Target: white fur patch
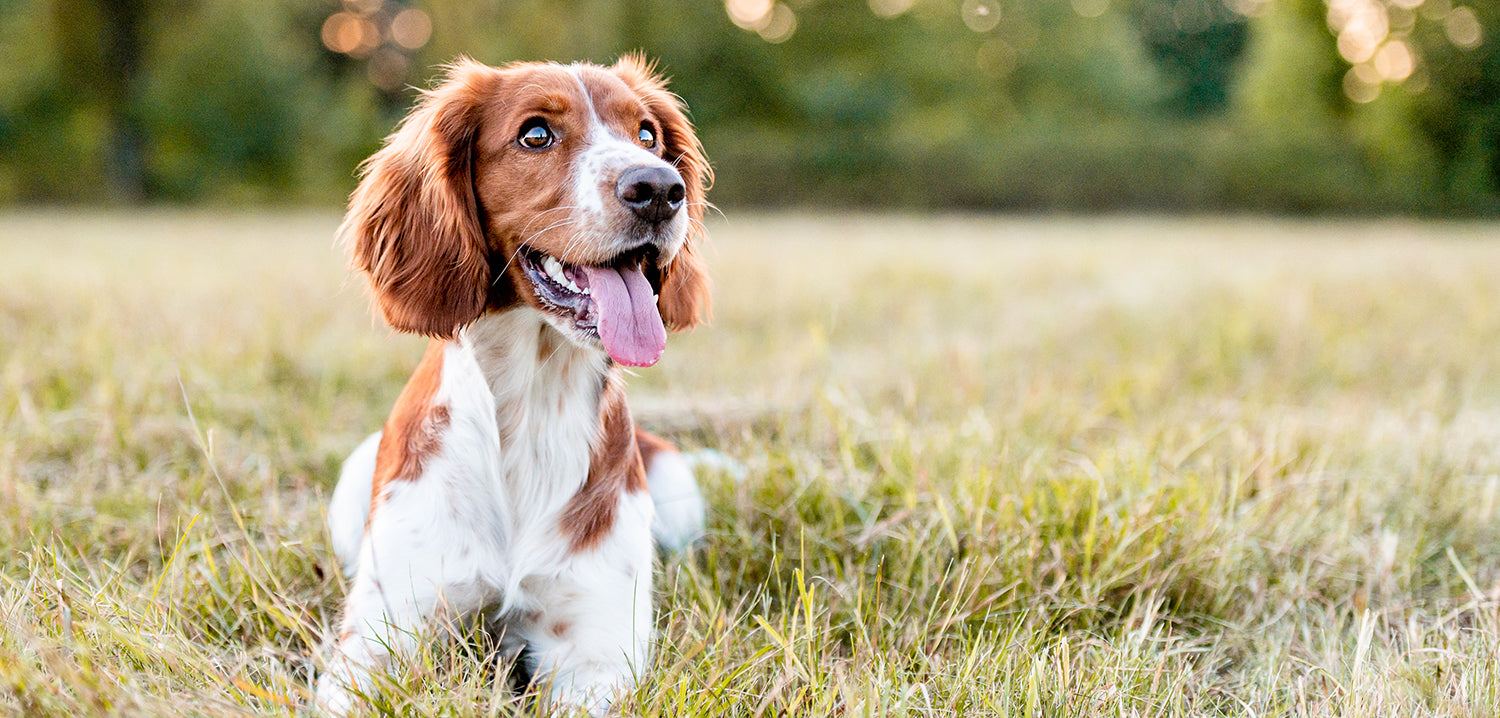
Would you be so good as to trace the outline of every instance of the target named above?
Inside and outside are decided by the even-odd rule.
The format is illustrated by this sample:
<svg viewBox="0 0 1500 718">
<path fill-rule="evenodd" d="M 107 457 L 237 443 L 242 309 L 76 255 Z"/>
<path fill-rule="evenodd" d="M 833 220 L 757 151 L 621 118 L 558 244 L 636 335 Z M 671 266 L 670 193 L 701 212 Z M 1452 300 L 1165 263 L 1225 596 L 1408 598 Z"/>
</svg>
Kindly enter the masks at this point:
<svg viewBox="0 0 1500 718">
<path fill-rule="evenodd" d="M 617 135 L 602 122 L 581 76 L 582 69 L 575 65 L 570 68 L 586 101 L 589 119 L 586 147 L 575 157 L 572 173 L 574 216 L 574 226 L 582 228 L 609 227 L 606 205 L 615 201 L 614 185 L 618 177 L 627 169 L 645 165 L 671 167 L 671 164 L 637 144 L 633 139 Z M 663 228 L 663 236 L 674 238 L 670 245 L 661 247 L 662 261 L 670 260 L 686 240 L 689 214 L 684 210 L 671 219 Z M 586 238 L 604 254 L 614 254 L 631 248 L 619 236 L 601 235 Z"/>
<path fill-rule="evenodd" d="M 382 433 L 376 432 L 365 439 L 343 463 L 338 483 L 330 500 L 327 512 L 327 522 L 333 550 L 347 576 L 353 574 L 371 503 L 371 492 L 378 448 Z"/>
<path fill-rule="evenodd" d="M 669 551 L 681 551 L 703 537 L 705 524 L 705 504 L 692 471 L 682 454 L 672 451 L 661 451 L 654 454 L 647 470 L 647 480 L 656 511 L 656 518 L 652 525 L 652 533 L 659 545 Z"/>
</svg>

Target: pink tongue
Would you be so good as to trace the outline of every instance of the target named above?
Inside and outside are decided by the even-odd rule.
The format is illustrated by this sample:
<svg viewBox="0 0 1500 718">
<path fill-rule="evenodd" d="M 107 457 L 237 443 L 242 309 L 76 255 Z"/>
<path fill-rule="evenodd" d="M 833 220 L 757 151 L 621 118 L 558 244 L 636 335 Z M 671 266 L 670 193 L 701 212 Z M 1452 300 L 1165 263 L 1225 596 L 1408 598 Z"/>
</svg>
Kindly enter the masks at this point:
<svg viewBox="0 0 1500 718">
<path fill-rule="evenodd" d="M 629 366 L 651 366 L 659 360 L 666 345 L 666 332 L 655 302 L 650 285 L 639 268 L 620 269 L 585 266 L 589 290 L 597 308 L 598 331 L 606 351 L 616 362 Z"/>
</svg>

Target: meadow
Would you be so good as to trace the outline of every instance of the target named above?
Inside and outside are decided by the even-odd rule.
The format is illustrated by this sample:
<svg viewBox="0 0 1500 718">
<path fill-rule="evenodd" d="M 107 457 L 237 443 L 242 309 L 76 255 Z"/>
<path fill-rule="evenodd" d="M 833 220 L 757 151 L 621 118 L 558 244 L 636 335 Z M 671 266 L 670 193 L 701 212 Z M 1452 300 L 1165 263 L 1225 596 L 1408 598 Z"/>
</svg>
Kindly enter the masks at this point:
<svg viewBox="0 0 1500 718">
<path fill-rule="evenodd" d="M 630 380 L 636 420 L 687 447 L 733 457 L 699 476 L 710 504 L 710 536 L 689 553 L 661 558 L 656 662 L 621 708 L 629 716 L 1500 716 L 1500 225 L 1403 221 L 730 214 L 711 223 L 717 313 L 713 326 L 671 339 L 664 361 Z M 307 700 L 321 642 L 345 591 L 323 528 L 323 509 L 344 455 L 382 421 L 424 344 L 381 327 L 333 242 L 336 213 L 11 211 L 0 217 L 0 713 L 42 716 L 289 715 Z M 427 648 L 384 680 L 371 715 L 519 716 L 533 710 L 483 635 Z"/>
</svg>

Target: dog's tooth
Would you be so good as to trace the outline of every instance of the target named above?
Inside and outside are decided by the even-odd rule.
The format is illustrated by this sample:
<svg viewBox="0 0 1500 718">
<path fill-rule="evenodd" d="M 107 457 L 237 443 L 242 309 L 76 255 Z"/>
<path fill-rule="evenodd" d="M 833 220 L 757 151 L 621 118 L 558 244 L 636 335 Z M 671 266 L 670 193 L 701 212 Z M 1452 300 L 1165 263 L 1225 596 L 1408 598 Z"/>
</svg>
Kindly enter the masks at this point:
<svg viewBox="0 0 1500 718">
<path fill-rule="evenodd" d="M 565 284 L 567 281 L 563 274 L 562 265 L 558 260 L 548 255 L 544 263 L 544 269 L 549 276 L 560 284 Z"/>
<path fill-rule="evenodd" d="M 653 303 L 659 303 L 659 295 L 653 293 Z"/>
<path fill-rule="evenodd" d="M 581 293 L 580 289 L 575 282 L 569 279 L 565 281 L 565 286 L 576 293 Z"/>
</svg>

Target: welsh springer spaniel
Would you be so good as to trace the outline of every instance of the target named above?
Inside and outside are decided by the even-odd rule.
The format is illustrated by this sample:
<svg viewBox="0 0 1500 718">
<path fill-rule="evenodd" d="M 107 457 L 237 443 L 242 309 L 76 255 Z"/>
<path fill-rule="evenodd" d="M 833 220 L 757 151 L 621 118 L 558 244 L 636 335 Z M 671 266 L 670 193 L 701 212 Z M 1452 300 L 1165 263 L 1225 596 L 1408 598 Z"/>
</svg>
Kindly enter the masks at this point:
<svg viewBox="0 0 1500 718">
<path fill-rule="evenodd" d="M 528 63 L 496 68 L 459 61 L 367 162 L 340 232 L 350 245 L 353 264 L 367 276 L 380 312 L 394 329 L 431 336 L 431 342 L 379 434 L 370 437 L 347 459 L 327 514 L 334 549 L 353 579 L 316 701 L 327 711 L 342 715 L 371 684 L 371 675 L 432 631 L 475 616 L 499 626 L 503 647 L 524 648 L 525 669 L 550 686 L 552 701 L 599 713 L 647 667 L 651 649 L 653 533 L 663 546 L 679 547 L 701 534 L 704 505 L 687 464 L 670 444 L 633 426 L 620 366 L 652 366 L 664 352 L 667 331 L 692 328 L 709 313 L 709 282 L 698 253 L 709 168 L 682 107 L 642 58 L 627 56 L 611 67 Z"/>
</svg>

